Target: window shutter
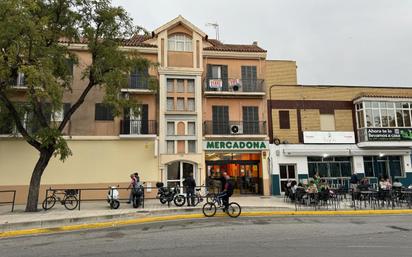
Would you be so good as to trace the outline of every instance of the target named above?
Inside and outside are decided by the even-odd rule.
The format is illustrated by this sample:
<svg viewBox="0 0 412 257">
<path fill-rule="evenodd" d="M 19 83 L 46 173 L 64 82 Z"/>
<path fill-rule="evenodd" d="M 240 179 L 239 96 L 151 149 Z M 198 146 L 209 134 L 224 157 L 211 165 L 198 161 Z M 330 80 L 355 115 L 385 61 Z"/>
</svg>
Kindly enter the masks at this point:
<svg viewBox="0 0 412 257">
<path fill-rule="evenodd" d="M 222 90 L 224 91 L 228 91 L 228 66 L 226 65 L 222 65 L 221 68 L 221 75 L 223 83 L 223 87 Z"/>
<path fill-rule="evenodd" d="M 280 129 L 290 129 L 290 120 L 289 111 L 279 111 L 279 123 Z"/>
<path fill-rule="evenodd" d="M 140 115 L 142 118 L 142 134 L 148 134 L 149 127 L 148 114 L 148 106 L 147 104 L 143 104 L 141 107 L 141 115 Z"/>
</svg>

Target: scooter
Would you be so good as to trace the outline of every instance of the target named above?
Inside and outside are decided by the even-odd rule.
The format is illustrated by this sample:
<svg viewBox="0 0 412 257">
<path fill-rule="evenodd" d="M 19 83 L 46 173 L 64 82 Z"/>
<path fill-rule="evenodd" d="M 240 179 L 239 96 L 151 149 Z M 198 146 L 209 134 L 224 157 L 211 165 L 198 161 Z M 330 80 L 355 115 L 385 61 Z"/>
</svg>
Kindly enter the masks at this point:
<svg viewBox="0 0 412 257">
<path fill-rule="evenodd" d="M 110 186 L 108 192 L 107 197 L 107 201 L 112 209 L 118 209 L 120 205 L 119 197 L 119 193 L 117 187 L 115 186 Z"/>
</svg>

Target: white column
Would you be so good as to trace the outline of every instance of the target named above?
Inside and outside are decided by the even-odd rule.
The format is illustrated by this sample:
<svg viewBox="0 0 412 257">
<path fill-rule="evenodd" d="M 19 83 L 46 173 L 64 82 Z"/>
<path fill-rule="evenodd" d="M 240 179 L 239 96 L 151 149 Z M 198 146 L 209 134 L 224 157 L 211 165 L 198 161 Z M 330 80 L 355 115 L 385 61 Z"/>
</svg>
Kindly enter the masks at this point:
<svg viewBox="0 0 412 257">
<path fill-rule="evenodd" d="M 363 156 L 353 156 L 353 172 L 356 172 L 358 174 L 364 174 L 365 172 L 363 158 Z"/>
</svg>

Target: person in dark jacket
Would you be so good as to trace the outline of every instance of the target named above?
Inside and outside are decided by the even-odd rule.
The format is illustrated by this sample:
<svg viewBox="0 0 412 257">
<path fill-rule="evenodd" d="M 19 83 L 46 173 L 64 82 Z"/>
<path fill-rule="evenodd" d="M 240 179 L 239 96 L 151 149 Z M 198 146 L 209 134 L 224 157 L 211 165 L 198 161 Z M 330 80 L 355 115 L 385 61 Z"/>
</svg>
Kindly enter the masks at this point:
<svg viewBox="0 0 412 257">
<path fill-rule="evenodd" d="M 229 203 L 229 197 L 232 196 L 234 189 L 234 184 L 229 175 L 228 176 L 226 172 L 225 177 L 225 181 L 224 190 L 217 196 L 222 200 L 223 206 L 224 206 L 223 211 L 226 211 L 228 207 Z"/>
<path fill-rule="evenodd" d="M 186 177 L 183 183 L 186 189 L 187 201 L 188 206 L 194 206 L 194 195 L 195 191 L 196 183 L 193 177 L 193 173 L 190 173 L 188 177 Z"/>
</svg>

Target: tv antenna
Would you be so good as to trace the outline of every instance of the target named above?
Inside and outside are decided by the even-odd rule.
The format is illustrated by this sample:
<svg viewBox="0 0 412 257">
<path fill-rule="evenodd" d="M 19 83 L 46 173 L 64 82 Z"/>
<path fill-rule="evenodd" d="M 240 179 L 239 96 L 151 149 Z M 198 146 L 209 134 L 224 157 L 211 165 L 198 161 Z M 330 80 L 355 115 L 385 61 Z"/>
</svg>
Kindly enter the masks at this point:
<svg viewBox="0 0 412 257">
<path fill-rule="evenodd" d="M 215 39 L 218 40 L 219 40 L 219 25 L 216 21 L 215 23 L 206 23 L 206 26 L 212 26 L 215 30 L 216 35 Z"/>
</svg>

